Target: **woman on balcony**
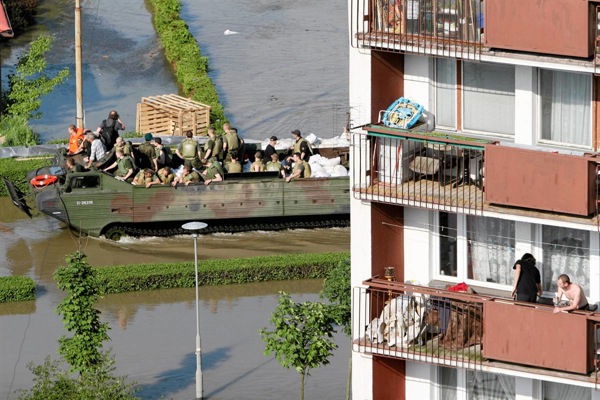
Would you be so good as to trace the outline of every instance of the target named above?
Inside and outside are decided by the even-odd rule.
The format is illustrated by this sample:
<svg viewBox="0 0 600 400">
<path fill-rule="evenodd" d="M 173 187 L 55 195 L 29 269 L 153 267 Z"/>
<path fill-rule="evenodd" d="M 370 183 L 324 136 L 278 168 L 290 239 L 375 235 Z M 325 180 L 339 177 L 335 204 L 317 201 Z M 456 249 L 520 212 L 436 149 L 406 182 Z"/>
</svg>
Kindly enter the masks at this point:
<svg viewBox="0 0 600 400">
<path fill-rule="evenodd" d="M 525 253 L 520 260 L 516 261 L 513 267 L 515 271 L 514 281 L 512 293 L 513 298 L 518 301 L 530 302 L 535 303 L 537 298 L 536 295 L 541 296 L 543 292 L 541 285 L 540 273 L 536 266 L 536 259 L 529 253 Z"/>
</svg>

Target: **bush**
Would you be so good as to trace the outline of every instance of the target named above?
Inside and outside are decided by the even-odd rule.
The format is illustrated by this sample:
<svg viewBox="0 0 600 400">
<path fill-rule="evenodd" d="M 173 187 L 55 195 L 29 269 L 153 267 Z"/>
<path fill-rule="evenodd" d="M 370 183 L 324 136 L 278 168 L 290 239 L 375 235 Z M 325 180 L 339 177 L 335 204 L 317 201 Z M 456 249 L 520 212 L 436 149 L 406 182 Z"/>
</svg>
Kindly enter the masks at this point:
<svg viewBox="0 0 600 400">
<path fill-rule="evenodd" d="M 28 27 L 35 23 L 35 15 L 37 11 L 37 0 L 10 0 L 5 2 L 7 11 L 13 30 L 16 34 L 20 34 Z"/>
<path fill-rule="evenodd" d="M 37 144 L 38 140 L 38 136 L 28 124 L 27 118 L 20 116 L 7 116 L 0 119 L 0 136 L 2 140 L 1 146 L 5 147 L 26 146 L 32 146 Z"/>
<path fill-rule="evenodd" d="M 6 277 L 0 277 L 0 302 L 11 302 L 31 300 L 35 300 L 35 296 L 36 292 L 35 283 L 32 278 L 24 276 L 8 276 Z"/>
<path fill-rule="evenodd" d="M 248 258 L 199 260 L 199 285 L 222 285 L 279 280 L 321 278 L 325 278 L 330 271 L 337 266 L 340 261 L 348 258 L 349 253 L 321 253 L 319 254 L 304 254 L 267 256 Z M 98 283 L 100 291 L 104 294 L 171 288 L 195 287 L 194 262 L 182 263 L 148 264 L 104 267 L 98 267 Z"/>
<path fill-rule="evenodd" d="M 192 99 L 211 106 L 211 124 L 219 129 L 226 120 L 222 105 L 220 104 L 217 92 L 213 84 L 207 76 L 208 64 L 207 58 L 202 56 L 196 40 L 190 33 L 186 23 L 179 17 L 181 6 L 179 0 L 150 0 L 153 10 L 153 23 L 164 48 L 166 58 L 174 67 L 178 83 L 184 94 Z"/>
<path fill-rule="evenodd" d="M 24 193 L 29 193 L 29 182 L 27 178 L 28 172 L 51 165 L 52 160 L 52 156 L 47 157 L 31 158 L 14 158 L 0 159 L 0 176 L 8 178 L 12 182 Z M 0 186 L 0 196 L 8 196 L 8 193 L 3 182 Z"/>
</svg>

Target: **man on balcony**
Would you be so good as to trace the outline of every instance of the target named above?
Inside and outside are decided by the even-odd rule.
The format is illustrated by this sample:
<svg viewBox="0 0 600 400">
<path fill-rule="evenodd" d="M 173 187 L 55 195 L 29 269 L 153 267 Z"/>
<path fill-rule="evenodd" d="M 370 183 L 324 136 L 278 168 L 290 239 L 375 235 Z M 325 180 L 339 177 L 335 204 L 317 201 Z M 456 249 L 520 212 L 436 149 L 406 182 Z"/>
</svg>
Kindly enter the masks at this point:
<svg viewBox="0 0 600 400">
<path fill-rule="evenodd" d="M 515 300 L 536 303 L 536 295 L 542 295 L 543 291 L 541 285 L 540 273 L 536 266 L 536 259 L 529 253 L 525 253 L 520 260 L 519 260 L 514 264 L 513 268 L 515 272 L 512 296 Z"/>
<path fill-rule="evenodd" d="M 578 284 L 570 282 L 569 275 L 563 274 L 558 277 L 557 282 L 558 291 L 557 295 L 559 302 L 563 295 L 568 299 L 569 305 L 565 307 L 556 306 L 553 312 L 558 313 L 562 311 L 583 310 L 589 310 L 589 303 L 582 289 Z"/>
</svg>

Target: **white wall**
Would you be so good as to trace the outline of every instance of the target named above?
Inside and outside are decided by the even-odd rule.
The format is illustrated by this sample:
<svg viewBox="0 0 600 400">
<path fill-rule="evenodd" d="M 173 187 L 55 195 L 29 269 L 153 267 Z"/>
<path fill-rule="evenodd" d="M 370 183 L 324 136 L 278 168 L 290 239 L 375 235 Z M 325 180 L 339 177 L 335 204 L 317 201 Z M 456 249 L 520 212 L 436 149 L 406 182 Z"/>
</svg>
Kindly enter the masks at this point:
<svg viewBox="0 0 600 400">
<path fill-rule="evenodd" d="M 406 399 L 435 399 L 436 386 L 433 384 L 436 379 L 436 369 L 428 364 L 413 362 L 406 362 Z"/>
<path fill-rule="evenodd" d="M 515 70 L 515 143 L 529 145 L 533 145 L 536 140 L 537 122 L 536 107 L 537 75 L 535 67 L 523 66 L 516 65 Z"/>
<path fill-rule="evenodd" d="M 405 69 L 404 74 L 405 78 L 404 83 L 404 96 L 426 107 L 430 104 L 429 100 L 430 94 L 430 87 L 429 70 L 430 66 L 429 57 L 413 55 L 405 55 L 404 62 Z"/>
<path fill-rule="evenodd" d="M 430 212 L 424 209 L 404 207 L 404 255 L 405 253 L 404 266 L 405 272 L 404 274 L 405 280 L 415 280 L 426 286 L 431 279 L 430 256 L 430 236 L 429 232 L 430 220 Z"/>
</svg>

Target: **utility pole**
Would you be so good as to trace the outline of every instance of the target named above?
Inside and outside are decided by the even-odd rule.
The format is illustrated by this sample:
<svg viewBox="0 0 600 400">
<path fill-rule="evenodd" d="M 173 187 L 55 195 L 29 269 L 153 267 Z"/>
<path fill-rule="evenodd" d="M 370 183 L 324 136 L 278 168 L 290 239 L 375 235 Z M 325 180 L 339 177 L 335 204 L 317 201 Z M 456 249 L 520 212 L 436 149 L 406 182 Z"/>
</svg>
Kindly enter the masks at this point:
<svg viewBox="0 0 600 400">
<path fill-rule="evenodd" d="M 79 129 L 84 127 L 83 114 L 83 100 L 82 77 L 82 55 L 81 32 L 81 11 L 80 0 L 75 0 L 75 61 L 76 83 L 76 125 Z"/>
</svg>

